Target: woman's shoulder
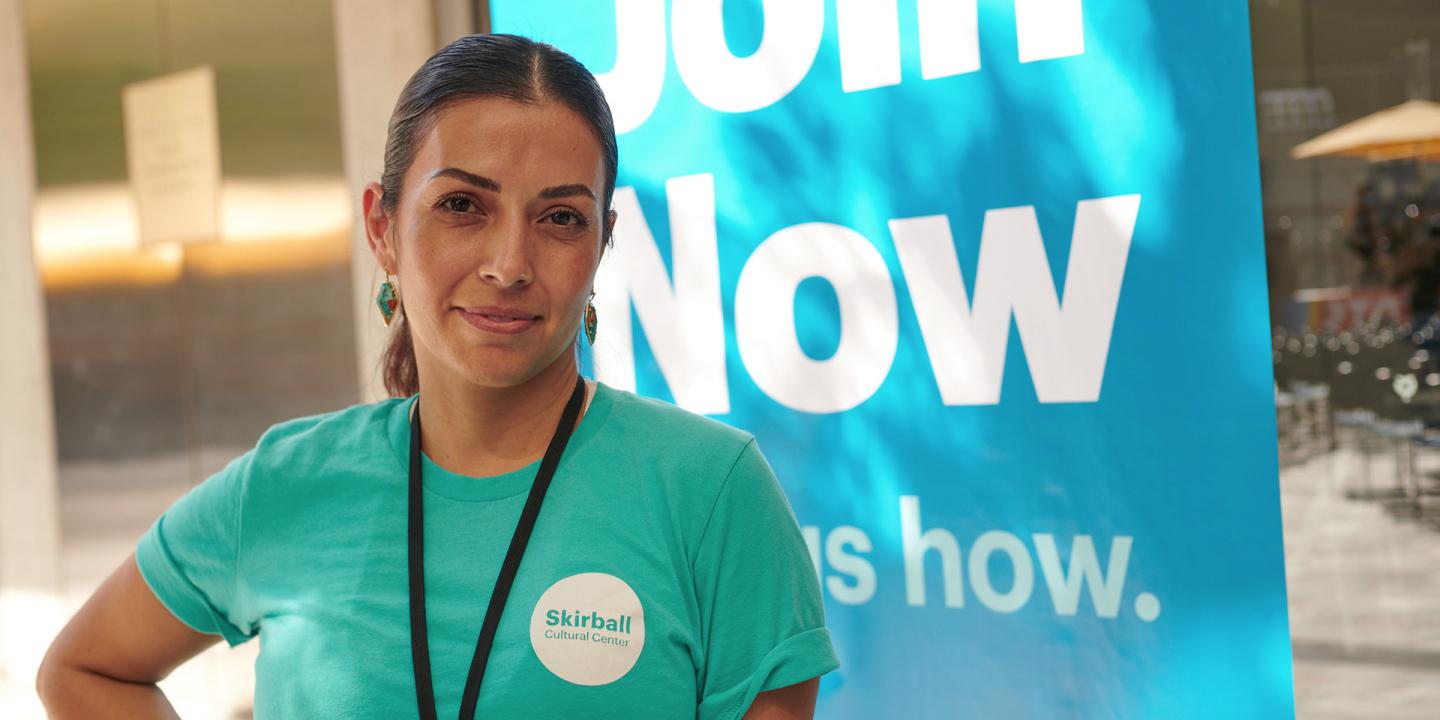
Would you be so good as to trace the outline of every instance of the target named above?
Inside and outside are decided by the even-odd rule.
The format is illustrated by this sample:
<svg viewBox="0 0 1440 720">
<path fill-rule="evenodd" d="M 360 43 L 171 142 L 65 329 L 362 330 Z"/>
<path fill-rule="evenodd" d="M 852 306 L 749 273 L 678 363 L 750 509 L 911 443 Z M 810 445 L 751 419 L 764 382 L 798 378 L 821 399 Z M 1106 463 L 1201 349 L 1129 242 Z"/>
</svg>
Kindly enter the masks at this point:
<svg viewBox="0 0 1440 720">
<path fill-rule="evenodd" d="M 403 476 L 401 459 L 393 453 L 392 427 L 406 418 L 406 398 L 395 398 L 373 403 L 357 404 L 334 411 L 292 418 L 270 425 L 253 446 L 210 475 L 187 496 L 190 507 L 207 507 L 223 515 L 228 508 L 252 519 L 252 527 L 261 527 L 270 520 L 254 525 L 256 518 L 278 518 L 288 522 L 295 509 L 321 495 L 344 502 L 346 498 L 333 492 L 336 487 L 359 490 Z"/>
<path fill-rule="evenodd" d="M 713 448 L 717 450 L 737 452 L 755 439 L 750 432 L 679 407 L 672 403 L 601 384 L 601 392 L 609 396 L 610 406 L 606 423 L 616 430 L 643 439 L 659 441 L 660 445 L 678 449 Z"/>
<path fill-rule="evenodd" d="M 388 453 L 393 453 L 390 429 L 397 415 L 403 418 L 405 408 L 414 398 L 387 398 L 376 402 L 360 403 L 336 410 L 284 420 L 271 425 L 260 437 L 254 449 L 256 460 L 263 464 L 286 463 L 292 462 L 299 456 L 331 456 L 356 450 L 382 450 Z"/>
<path fill-rule="evenodd" d="M 697 500 L 700 511 L 708 510 L 714 498 L 746 456 L 759 454 L 754 437 L 750 432 L 678 407 L 670 403 L 605 386 L 597 397 L 604 403 L 600 433 L 606 438 L 594 450 L 604 454 L 602 465 L 611 468 L 625 468 L 649 487 Z"/>
</svg>

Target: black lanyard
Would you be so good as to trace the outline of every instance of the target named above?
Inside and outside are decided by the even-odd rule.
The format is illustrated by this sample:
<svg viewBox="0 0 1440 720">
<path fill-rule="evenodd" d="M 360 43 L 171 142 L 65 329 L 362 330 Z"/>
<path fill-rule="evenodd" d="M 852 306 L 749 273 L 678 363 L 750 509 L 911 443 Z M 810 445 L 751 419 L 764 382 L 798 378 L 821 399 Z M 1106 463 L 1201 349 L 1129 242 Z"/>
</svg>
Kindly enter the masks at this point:
<svg viewBox="0 0 1440 720">
<path fill-rule="evenodd" d="M 585 393 L 584 379 L 577 376 L 576 385 L 549 444 L 527 498 L 501 567 L 482 625 L 467 678 L 459 714 L 460 720 L 470 720 L 474 716 L 483 677 L 500 618 L 543 500 L 578 417 Z M 422 720 L 437 720 L 430 664 L 426 616 L 424 574 L 421 426 L 417 400 L 411 419 L 408 540 L 409 550 L 409 579 L 412 658 L 419 712 Z"/>
</svg>

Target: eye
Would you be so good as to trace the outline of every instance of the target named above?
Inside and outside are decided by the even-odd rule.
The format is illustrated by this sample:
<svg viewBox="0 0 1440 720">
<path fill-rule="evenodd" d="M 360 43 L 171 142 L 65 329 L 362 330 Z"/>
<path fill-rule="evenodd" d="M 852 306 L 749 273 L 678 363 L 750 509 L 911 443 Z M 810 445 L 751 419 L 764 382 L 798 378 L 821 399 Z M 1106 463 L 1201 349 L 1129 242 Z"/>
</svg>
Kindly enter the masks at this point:
<svg viewBox="0 0 1440 720">
<path fill-rule="evenodd" d="M 545 218 L 557 226 L 569 228 L 583 228 L 589 225 L 589 220 L 582 215 L 571 210 L 563 209 L 549 213 Z"/>
<path fill-rule="evenodd" d="M 476 204 L 470 197 L 463 195 L 451 195 L 443 198 L 436 203 L 437 207 L 450 212 L 458 214 L 468 214 L 474 212 L 477 208 Z"/>
</svg>

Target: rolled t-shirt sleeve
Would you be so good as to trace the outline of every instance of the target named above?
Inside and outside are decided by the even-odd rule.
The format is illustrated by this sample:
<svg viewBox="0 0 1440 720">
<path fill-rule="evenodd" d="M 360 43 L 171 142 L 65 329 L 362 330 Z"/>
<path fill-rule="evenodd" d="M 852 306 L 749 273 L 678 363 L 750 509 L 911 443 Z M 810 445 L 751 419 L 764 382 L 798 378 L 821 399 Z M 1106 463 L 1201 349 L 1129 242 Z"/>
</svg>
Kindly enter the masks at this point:
<svg viewBox="0 0 1440 720">
<path fill-rule="evenodd" d="M 781 688 L 822 675 L 840 666 L 825 623 L 821 592 L 811 559 L 794 515 L 768 463 L 752 438 L 741 452 L 720 491 L 697 549 L 693 564 L 705 657 L 700 673 L 701 696 L 697 717 L 701 720 L 727 720 L 740 717 L 759 693 Z"/>
<path fill-rule="evenodd" d="M 251 450 L 233 461 L 179 499 L 157 519 L 142 537 L 136 549 L 136 562 L 145 581 L 157 598 L 182 622 L 198 632 L 222 635 L 231 646 L 241 644 L 255 635 L 257 623 L 248 616 L 240 587 L 238 566 L 241 547 L 241 514 L 244 495 L 255 452 Z"/>
</svg>

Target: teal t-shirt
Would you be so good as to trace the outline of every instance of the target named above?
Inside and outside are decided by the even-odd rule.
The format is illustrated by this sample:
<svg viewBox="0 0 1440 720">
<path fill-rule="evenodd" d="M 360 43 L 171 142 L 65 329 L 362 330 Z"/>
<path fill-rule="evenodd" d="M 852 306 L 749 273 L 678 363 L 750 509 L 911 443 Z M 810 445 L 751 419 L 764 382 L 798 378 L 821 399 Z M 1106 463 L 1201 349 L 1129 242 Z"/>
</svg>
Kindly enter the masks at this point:
<svg viewBox="0 0 1440 720">
<path fill-rule="evenodd" d="M 717 422 L 600 384 L 555 474 L 501 620 L 479 700 L 479 718 L 739 718 L 758 693 L 813 678 L 839 666 L 824 620 L 818 581 L 794 515 L 752 436 Z M 408 616 L 407 491 L 411 396 L 276 424 L 246 453 L 177 501 L 140 539 L 136 561 L 151 590 L 181 621 L 199 632 L 222 634 L 232 646 L 259 636 L 255 699 L 256 718 L 403 718 L 417 715 Z M 454 718 L 487 603 L 538 463 L 497 477 L 473 478 L 452 474 L 424 457 L 426 603 L 435 697 L 440 718 Z"/>
</svg>

